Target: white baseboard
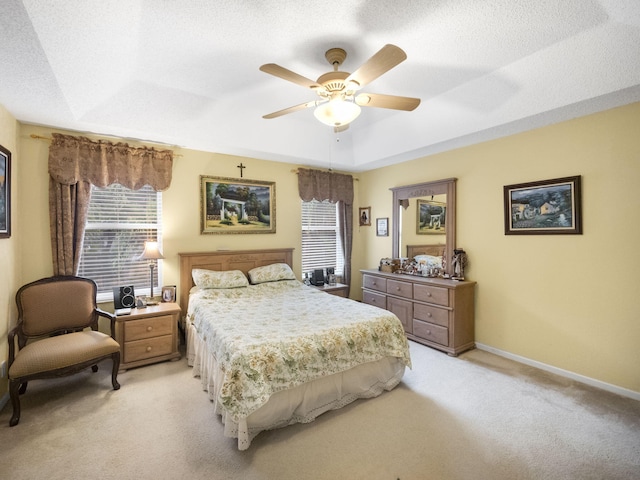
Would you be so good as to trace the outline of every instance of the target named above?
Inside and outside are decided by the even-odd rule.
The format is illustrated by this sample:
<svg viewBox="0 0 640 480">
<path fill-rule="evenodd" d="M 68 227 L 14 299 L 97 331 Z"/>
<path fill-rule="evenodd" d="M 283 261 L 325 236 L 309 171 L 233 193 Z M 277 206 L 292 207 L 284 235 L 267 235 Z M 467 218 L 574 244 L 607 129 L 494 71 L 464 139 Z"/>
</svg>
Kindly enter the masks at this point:
<svg viewBox="0 0 640 480">
<path fill-rule="evenodd" d="M 555 367 L 517 355 L 486 345 L 480 343 L 476 343 L 476 347 L 481 350 L 489 352 L 515 361 L 524 364 L 552 373 L 604 390 L 626 397 L 640 401 L 640 392 L 638 392 L 620 387 L 572 372 Z"/>
</svg>

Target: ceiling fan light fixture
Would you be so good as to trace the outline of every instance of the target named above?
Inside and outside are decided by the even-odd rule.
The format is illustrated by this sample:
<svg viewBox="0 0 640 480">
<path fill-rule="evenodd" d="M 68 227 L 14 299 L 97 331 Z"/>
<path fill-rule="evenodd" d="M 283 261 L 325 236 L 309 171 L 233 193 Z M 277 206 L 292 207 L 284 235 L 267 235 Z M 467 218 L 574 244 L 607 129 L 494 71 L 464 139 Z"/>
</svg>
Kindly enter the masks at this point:
<svg viewBox="0 0 640 480">
<path fill-rule="evenodd" d="M 321 104 L 314 110 L 315 117 L 321 122 L 332 127 L 347 125 L 358 117 L 361 112 L 360 106 L 351 101 L 340 99 L 335 99 Z"/>
</svg>

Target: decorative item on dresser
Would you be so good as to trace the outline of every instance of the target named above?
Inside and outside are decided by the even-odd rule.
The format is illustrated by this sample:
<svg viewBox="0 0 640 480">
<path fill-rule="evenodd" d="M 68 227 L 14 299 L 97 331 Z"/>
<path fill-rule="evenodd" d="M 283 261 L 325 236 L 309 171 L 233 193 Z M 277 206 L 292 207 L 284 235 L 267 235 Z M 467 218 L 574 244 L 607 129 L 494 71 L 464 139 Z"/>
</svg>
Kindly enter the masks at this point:
<svg viewBox="0 0 640 480">
<path fill-rule="evenodd" d="M 121 349 L 121 360 L 120 367 L 121 371 L 131 368 L 167 360 L 178 360 L 181 356 L 178 347 L 178 323 L 180 319 L 181 309 L 177 303 L 169 302 L 164 302 L 151 306 L 140 308 L 132 308 L 130 314 L 116 316 L 116 339 Z"/>
</svg>

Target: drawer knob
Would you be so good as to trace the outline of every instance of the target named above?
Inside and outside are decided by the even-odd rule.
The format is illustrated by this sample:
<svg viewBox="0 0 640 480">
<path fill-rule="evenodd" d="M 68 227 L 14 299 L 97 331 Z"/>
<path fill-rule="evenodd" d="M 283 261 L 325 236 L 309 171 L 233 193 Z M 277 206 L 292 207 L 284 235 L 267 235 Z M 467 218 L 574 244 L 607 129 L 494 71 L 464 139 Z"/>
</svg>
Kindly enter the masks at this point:
<svg viewBox="0 0 640 480">
<path fill-rule="evenodd" d="M 398 291 L 402 290 L 401 289 L 399 286 L 395 289 Z"/>
<path fill-rule="evenodd" d="M 373 302 L 371 303 L 375 303 L 376 301 L 376 300 L 374 297 L 371 301 Z"/>
<path fill-rule="evenodd" d="M 429 292 L 427 292 L 427 297 L 431 297 L 431 293 Z"/>
<path fill-rule="evenodd" d="M 428 312 L 427 315 L 428 317 L 432 317 L 432 316 L 431 312 Z"/>
<path fill-rule="evenodd" d="M 152 326 L 148 326 L 147 329 L 148 332 L 152 331 L 153 327 Z"/>
<path fill-rule="evenodd" d="M 146 349 L 147 352 L 150 352 L 152 349 L 151 345 L 150 347 L 149 345 Z"/>
<path fill-rule="evenodd" d="M 430 330 L 426 330 L 426 335 L 431 335 L 431 331 Z"/>
</svg>

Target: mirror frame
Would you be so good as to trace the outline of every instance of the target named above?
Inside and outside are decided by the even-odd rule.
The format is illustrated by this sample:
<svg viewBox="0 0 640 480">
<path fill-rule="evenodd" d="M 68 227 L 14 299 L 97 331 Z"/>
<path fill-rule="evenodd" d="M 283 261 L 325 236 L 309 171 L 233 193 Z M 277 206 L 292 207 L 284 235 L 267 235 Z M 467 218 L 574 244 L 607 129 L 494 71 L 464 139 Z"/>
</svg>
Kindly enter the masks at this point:
<svg viewBox="0 0 640 480">
<path fill-rule="evenodd" d="M 447 194 L 447 216 L 446 239 L 445 253 L 446 265 L 445 272 L 450 273 L 451 260 L 456 243 L 456 177 L 447 179 L 404 186 L 391 188 L 393 195 L 392 206 L 392 257 L 397 258 L 402 256 L 400 250 L 400 241 L 399 208 L 401 208 L 400 201 L 418 197 L 429 196 L 433 196 L 443 194 Z"/>
</svg>

